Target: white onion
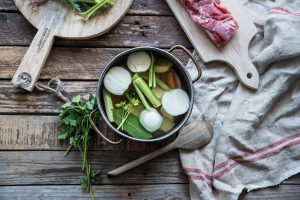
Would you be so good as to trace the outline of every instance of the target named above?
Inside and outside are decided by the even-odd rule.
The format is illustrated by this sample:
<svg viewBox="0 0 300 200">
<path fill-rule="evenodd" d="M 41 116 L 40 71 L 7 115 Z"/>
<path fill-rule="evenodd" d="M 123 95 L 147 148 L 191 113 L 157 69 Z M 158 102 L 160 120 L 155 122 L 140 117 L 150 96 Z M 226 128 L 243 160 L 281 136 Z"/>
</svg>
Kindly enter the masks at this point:
<svg viewBox="0 0 300 200">
<path fill-rule="evenodd" d="M 144 51 L 138 51 L 140 52 L 135 52 L 130 54 L 127 59 L 127 65 L 129 69 L 133 72 L 144 72 L 148 70 L 151 64 L 151 59 L 149 55 L 149 54 Z"/>
<path fill-rule="evenodd" d="M 167 113 L 172 116 L 177 116 L 183 114 L 187 112 L 189 108 L 189 97 L 187 93 L 184 90 L 180 89 L 174 89 L 167 92 L 166 91 L 162 97 L 162 106 Z"/>
<path fill-rule="evenodd" d="M 152 108 L 149 110 L 144 109 L 141 113 L 139 119 L 139 120 L 141 124 L 147 131 L 152 132 L 156 131 L 157 130 L 161 127 L 163 120 L 163 119 L 159 113 L 153 108 Z"/>
<path fill-rule="evenodd" d="M 122 67 L 112 67 L 106 74 L 104 78 L 104 87 L 110 92 L 115 95 L 123 95 L 125 91 L 126 91 L 131 83 L 131 76 L 130 74 L 127 70 Z"/>
</svg>

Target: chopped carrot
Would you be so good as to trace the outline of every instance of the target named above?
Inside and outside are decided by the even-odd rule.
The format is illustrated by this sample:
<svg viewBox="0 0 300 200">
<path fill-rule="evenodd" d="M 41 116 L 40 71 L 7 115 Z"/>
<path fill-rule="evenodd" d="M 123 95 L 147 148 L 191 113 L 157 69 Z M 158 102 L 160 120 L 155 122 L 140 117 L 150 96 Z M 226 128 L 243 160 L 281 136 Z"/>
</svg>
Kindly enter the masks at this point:
<svg viewBox="0 0 300 200">
<path fill-rule="evenodd" d="M 171 71 L 167 73 L 167 83 L 170 88 L 175 89 L 176 87 L 176 85 L 173 72 Z"/>
</svg>

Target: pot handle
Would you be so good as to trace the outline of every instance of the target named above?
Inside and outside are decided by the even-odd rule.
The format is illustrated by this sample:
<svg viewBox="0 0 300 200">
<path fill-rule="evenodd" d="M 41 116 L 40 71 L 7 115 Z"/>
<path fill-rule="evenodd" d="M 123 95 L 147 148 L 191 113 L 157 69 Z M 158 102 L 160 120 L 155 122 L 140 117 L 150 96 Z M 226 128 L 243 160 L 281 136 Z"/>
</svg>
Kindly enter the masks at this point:
<svg viewBox="0 0 300 200">
<path fill-rule="evenodd" d="M 199 80 L 202 74 L 202 70 L 200 65 L 196 60 L 196 59 L 190 52 L 190 51 L 183 46 L 181 45 L 176 45 L 172 47 L 168 50 L 169 53 L 170 51 L 170 53 L 176 49 L 180 49 L 182 50 L 188 55 L 195 65 L 198 71 L 198 73 L 197 77 L 192 80 L 192 83 L 194 83 Z"/>
<path fill-rule="evenodd" d="M 120 143 L 124 140 L 122 139 L 118 140 L 120 141 L 112 141 L 102 134 L 101 132 L 96 125 L 93 120 L 93 114 L 98 110 L 96 109 L 92 111 L 89 115 L 89 121 L 94 130 L 99 134 L 101 138 L 105 140 L 107 142 L 111 144 L 114 144 L 115 145 Z"/>
</svg>

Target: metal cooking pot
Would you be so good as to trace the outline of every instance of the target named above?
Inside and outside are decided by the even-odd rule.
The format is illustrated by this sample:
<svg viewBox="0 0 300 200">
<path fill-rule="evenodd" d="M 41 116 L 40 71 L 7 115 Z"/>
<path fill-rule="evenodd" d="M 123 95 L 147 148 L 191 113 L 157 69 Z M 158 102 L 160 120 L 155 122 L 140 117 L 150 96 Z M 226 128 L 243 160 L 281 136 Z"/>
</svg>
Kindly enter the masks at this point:
<svg viewBox="0 0 300 200">
<path fill-rule="evenodd" d="M 168 51 L 153 47 L 139 47 L 130 49 L 123 52 L 118 55 L 111 60 L 105 67 L 99 78 L 97 90 L 97 100 L 98 108 L 102 117 L 108 126 L 115 132 L 121 136 L 135 141 L 146 142 L 155 142 L 163 140 L 177 133 L 181 129 L 188 119 L 191 113 L 193 106 L 194 96 L 193 83 L 197 81 L 201 76 L 202 71 L 199 64 L 196 60 L 194 56 L 184 47 L 180 45 L 174 46 Z M 138 51 L 142 51 L 151 52 L 155 55 L 165 58 L 173 62 L 173 68 L 181 79 L 182 85 L 188 94 L 190 99 L 190 105 L 188 110 L 185 114 L 181 116 L 181 119 L 173 129 L 167 133 L 159 137 L 151 139 L 140 139 L 134 138 L 124 132 L 119 130 L 111 123 L 109 121 L 107 117 L 101 92 L 104 86 L 103 80 L 105 75 L 110 68 L 116 66 L 120 66 L 124 65 L 129 54 Z M 184 51 L 192 60 L 195 64 L 198 70 L 198 74 L 196 78 L 192 81 L 190 76 L 186 70 L 183 64 L 173 55 L 172 56 L 171 52 L 176 49 L 180 49 Z M 95 109 L 90 115 L 89 119 L 92 126 L 99 135 L 106 141 L 112 144 L 118 144 L 123 140 L 116 141 L 112 141 L 102 134 L 93 121 L 92 116 L 96 111 Z M 173 105 L 176 106 L 181 106 L 179 105 Z"/>
</svg>

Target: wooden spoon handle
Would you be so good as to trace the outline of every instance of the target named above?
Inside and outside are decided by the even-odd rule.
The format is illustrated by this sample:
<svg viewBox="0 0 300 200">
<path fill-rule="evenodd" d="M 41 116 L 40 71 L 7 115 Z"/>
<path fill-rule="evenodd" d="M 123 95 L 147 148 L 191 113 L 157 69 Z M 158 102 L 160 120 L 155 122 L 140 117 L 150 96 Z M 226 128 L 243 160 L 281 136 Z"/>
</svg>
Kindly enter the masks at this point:
<svg viewBox="0 0 300 200">
<path fill-rule="evenodd" d="M 11 82 L 16 86 L 17 86 L 29 91 L 32 91 L 41 71 L 42 68 L 47 59 L 49 53 L 53 44 L 54 40 L 54 30 L 46 26 L 40 29 L 39 29 L 32 42 L 20 64 L 20 65 L 15 74 Z"/>
<path fill-rule="evenodd" d="M 127 171 L 144 163 L 152 159 L 169 151 L 175 148 L 176 148 L 173 141 L 173 143 L 171 143 L 162 148 L 148 154 L 140 158 L 126 164 L 107 173 L 108 176 L 117 176 Z"/>
</svg>

